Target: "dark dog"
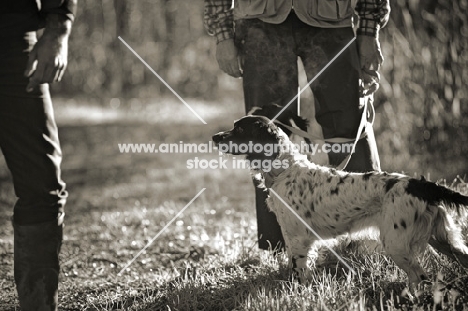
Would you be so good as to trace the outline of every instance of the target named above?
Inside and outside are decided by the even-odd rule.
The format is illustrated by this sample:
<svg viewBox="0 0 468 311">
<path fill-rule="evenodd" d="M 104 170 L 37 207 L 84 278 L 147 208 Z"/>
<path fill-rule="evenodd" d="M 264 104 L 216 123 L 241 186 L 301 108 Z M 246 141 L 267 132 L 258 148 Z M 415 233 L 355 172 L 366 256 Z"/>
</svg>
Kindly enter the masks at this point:
<svg viewBox="0 0 468 311">
<path fill-rule="evenodd" d="M 235 122 L 233 129 L 213 135 L 213 140 L 221 149 L 231 154 L 245 154 L 248 161 L 255 163 L 251 169 L 261 172 L 268 182 L 266 186 L 274 191 L 267 201 L 269 207 L 276 215 L 282 230 L 291 264 L 298 272 L 306 268 L 308 251 L 318 239 L 299 220 L 284 204 L 288 205 L 323 239 L 334 238 L 347 233 L 353 233 L 367 229 L 377 229 L 380 233 L 380 240 L 384 249 L 394 262 L 408 274 L 409 282 L 413 286 L 427 278 L 417 259 L 417 255 L 429 244 L 442 253 L 458 261 L 463 267 L 468 268 L 468 248 L 464 243 L 460 229 L 454 222 L 450 213 L 459 212 L 468 205 L 468 197 L 437 184 L 395 173 L 389 174 L 384 172 L 350 173 L 314 164 L 296 150 L 286 134 L 266 117 L 260 116 L 246 116 Z M 265 146 L 272 145 L 276 146 L 273 152 L 261 152 L 258 148 L 242 149 L 234 147 L 242 144 Z M 269 162 L 268 169 L 263 165 Z M 272 165 L 276 161 L 277 166 Z"/>
</svg>

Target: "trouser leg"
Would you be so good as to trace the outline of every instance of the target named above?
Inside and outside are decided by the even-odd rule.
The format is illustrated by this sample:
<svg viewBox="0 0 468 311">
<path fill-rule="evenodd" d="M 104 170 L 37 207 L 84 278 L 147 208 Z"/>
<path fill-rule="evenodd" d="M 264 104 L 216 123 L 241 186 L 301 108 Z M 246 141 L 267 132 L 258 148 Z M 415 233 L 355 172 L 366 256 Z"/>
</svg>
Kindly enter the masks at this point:
<svg viewBox="0 0 468 311">
<path fill-rule="evenodd" d="M 288 21 L 278 25 L 265 23 L 256 19 L 250 20 L 241 20 L 236 22 L 235 35 L 236 44 L 240 51 L 243 65 L 243 85 L 246 113 L 253 107 L 258 107 L 275 103 L 284 106 L 297 94 L 298 82 L 298 77 L 297 56 L 294 51 L 294 43 Z M 297 109 L 296 101 L 287 107 L 290 109 Z"/>
<path fill-rule="evenodd" d="M 61 153 L 57 129 L 53 115 L 52 104 L 47 85 L 41 85 L 29 94 L 25 91 L 28 81 L 23 74 L 26 67 L 28 54 L 35 41 L 35 33 L 28 33 L 22 38 L 1 38 L 7 44 L 0 46 L 0 146 L 13 179 L 15 193 L 18 198 L 14 208 L 13 222 L 14 230 L 14 273 L 20 304 L 23 310 L 56 310 L 59 268 L 58 256 L 62 239 L 62 226 L 64 214 L 64 207 L 67 196 L 65 185 L 60 176 Z"/>
<path fill-rule="evenodd" d="M 325 139 L 339 137 L 355 139 L 360 122 L 362 111 L 359 106 L 359 60 L 355 41 L 333 62 L 319 75 L 311 85 L 314 96 L 316 119 L 321 126 Z M 295 26 L 295 37 L 298 44 L 298 52 L 302 60 L 309 81 L 314 78 L 327 64 L 334 57 L 354 38 L 353 30 L 349 28 L 323 29 L 309 26 L 296 19 Z M 374 170 L 380 170 L 380 163 L 372 128 L 369 124 L 366 128 L 368 136 L 357 143 L 355 155 L 353 154 L 346 170 L 360 172 Z M 347 156 L 347 152 L 329 152 L 330 165 L 337 166 Z"/>
<path fill-rule="evenodd" d="M 279 25 L 268 24 L 256 19 L 251 20 L 236 21 L 236 43 L 241 53 L 243 68 L 243 84 L 246 113 L 254 106 L 260 107 L 274 103 L 284 106 L 296 95 L 298 84 L 297 56 L 293 50 L 293 43 L 290 29 L 286 23 Z M 284 240 L 276 216 L 268 208 L 266 204 L 267 193 L 262 189 L 255 187 L 258 234 L 258 241 L 260 249 L 279 248 L 284 248 Z M 297 109 L 295 102 L 287 109 Z"/>
</svg>

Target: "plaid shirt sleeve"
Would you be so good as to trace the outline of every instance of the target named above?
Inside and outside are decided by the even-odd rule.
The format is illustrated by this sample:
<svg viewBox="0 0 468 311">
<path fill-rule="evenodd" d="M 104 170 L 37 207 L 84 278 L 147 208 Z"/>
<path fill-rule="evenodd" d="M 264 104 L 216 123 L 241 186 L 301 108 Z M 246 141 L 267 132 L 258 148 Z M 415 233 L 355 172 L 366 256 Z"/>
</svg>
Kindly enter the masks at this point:
<svg viewBox="0 0 468 311">
<path fill-rule="evenodd" d="M 389 19 L 390 13 L 390 5 L 389 0 L 358 0 L 356 6 L 355 10 L 359 16 L 359 22 L 357 32 L 358 35 L 366 35 L 370 36 L 377 37 L 380 29 L 386 25 Z"/>
<path fill-rule="evenodd" d="M 234 24 L 233 17 L 232 0 L 204 0 L 204 25 L 206 30 L 209 35 L 216 37 L 217 43 L 234 37 Z"/>
</svg>

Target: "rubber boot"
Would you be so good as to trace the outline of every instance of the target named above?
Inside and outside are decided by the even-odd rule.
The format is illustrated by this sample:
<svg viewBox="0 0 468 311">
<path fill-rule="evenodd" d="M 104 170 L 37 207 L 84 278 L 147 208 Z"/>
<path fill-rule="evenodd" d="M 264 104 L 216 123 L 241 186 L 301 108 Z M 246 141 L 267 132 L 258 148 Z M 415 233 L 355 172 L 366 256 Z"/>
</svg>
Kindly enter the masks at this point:
<svg viewBox="0 0 468 311">
<path fill-rule="evenodd" d="M 32 225 L 27 225 L 21 226 L 13 223 L 14 231 L 14 274 L 20 305 L 23 311 L 53 311 L 57 310 L 58 300 L 59 255 L 63 234 L 63 222 L 64 214 L 62 213 L 57 220 L 49 222 Z"/>
<path fill-rule="evenodd" d="M 267 250 L 272 250 L 274 254 L 279 253 L 285 250 L 285 242 L 282 233 L 281 228 L 277 220 L 276 216 L 273 212 L 269 210 L 266 201 L 268 194 L 263 188 L 258 188 L 258 181 L 254 179 L 256 202 L 257 223 L 258 231 L 258 245 L 260 249 Z"/>
</svg>

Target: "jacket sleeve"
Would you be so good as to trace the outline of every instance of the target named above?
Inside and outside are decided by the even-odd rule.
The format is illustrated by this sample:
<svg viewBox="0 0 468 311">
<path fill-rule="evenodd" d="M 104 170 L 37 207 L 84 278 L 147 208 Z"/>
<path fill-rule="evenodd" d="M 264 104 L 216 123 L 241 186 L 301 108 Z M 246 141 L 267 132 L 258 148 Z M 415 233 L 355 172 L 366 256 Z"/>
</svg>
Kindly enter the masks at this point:
<svg viewBox="0 0 468 311">
<path fill-rule="evenodd" d="M 62 14 L 68 19 L 73 22 L 75 17 L 77 4 L 77 0 L 40 0 L 40 12 L 43 14 Z"/>
<path fill-rule="evenodd" d="M 390 5 L 389 0 L 358 0 L 356 6 L 355 10 L 359 16 L 359 20 L 357 32 L 358 35 L 366 35 L 370 36 L 377 37 L 380 29 L 386 25 L 389 19 L 390 13 Z"/>
<path fill-rule="evenodd" d="M 204 0 L 204 25 L 206 30 L 209 35 L 216 37 L 217 43 L 234 37 L 234 28 L 233 15 L 232 0 Z"/>
</svg>

